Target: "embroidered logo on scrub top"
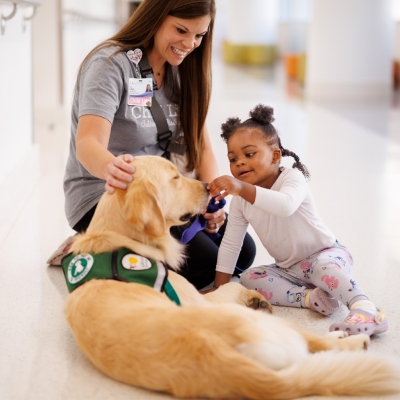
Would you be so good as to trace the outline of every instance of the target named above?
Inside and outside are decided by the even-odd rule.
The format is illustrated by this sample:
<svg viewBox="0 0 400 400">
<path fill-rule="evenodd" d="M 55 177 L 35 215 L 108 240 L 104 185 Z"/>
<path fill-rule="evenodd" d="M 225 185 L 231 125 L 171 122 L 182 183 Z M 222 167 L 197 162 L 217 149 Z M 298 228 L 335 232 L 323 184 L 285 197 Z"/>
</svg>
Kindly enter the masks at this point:
<svg viewBox="0 0 400 400">
<path fill-rule="evenodd" d="M 84 279 L 91 269 L 94 263 L 93 255 L 87 254 L 79 254 L 72 259 L 68 265 L 67 276 L 68 281 L 72 284 L 79 282 Z"/>
<path fill-rule="evenodd" d="M 124 256 L 122 260 L 122 265 L 125 269 L 130 270 L 146 270 L 151 268 L 152 266 L 151 262 L 148 259 L 132 253 L 129 253 Z"/>
</svg>

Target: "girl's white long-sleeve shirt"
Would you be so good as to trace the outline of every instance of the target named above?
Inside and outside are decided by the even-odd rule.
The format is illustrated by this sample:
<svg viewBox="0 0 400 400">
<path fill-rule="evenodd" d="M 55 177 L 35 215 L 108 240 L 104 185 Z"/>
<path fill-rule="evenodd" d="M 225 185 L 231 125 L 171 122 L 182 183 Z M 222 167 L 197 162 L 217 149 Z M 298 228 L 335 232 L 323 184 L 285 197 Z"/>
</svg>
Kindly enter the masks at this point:
<svg viewBox="0 0 400 400">
<path fill-rule="evenodd" d="M 237 196 L 233 197 L 230 207 L 227 227 L 219 250 L 216 270 L 229 274 L 233 273 L 246 231 L 249 223 L 253 228 L 270 255 L 274 258 L 277 265 L 282 268 L 287 268 L 321 250 L 332 246 L 336 240 L 335 236 L 323 223 L 318 215 L 309 187 L 302 173 L 298 169 L 281 168 L 281 173 L 270 190 L 256 186 L 256 196 L 254 205 Z"/>
</svg>

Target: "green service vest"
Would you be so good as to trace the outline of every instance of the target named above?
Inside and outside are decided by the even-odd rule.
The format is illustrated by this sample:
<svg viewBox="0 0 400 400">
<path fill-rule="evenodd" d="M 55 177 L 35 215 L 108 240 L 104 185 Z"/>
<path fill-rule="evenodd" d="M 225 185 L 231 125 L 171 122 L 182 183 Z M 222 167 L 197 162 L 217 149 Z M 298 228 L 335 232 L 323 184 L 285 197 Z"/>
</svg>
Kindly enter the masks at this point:
<svg viewBox="0 0 400 400">
<path fill-rule="evenodd" d="M 127 248 L 123 248 L 115 251 L 97 254 L 87 254 L 89 253 L 75 255 L 69 254 L 63 258 L 62 265 L 68 289 L 71 292 L 84 283 L 92 279 L 112 279 L 127 282 L 133 282 L 143 284 L 152 287 L 161 292 L 165 292 L 171 300 L 180 305 L 180 300 L 172 286 L 168 280 L 168 271 L 164 264 L 144 257 L 136 254 Z"/>
</svg>

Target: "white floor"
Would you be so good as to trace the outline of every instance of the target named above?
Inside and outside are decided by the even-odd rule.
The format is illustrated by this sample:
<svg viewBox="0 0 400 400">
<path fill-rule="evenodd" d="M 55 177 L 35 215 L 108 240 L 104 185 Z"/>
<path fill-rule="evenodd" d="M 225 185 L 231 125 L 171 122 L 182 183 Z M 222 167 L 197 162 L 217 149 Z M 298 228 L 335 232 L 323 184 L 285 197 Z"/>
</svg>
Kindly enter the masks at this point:
<svg viewBox="0 0 400 400">
<path fill-rule="evenodd" d="M 281 135 L 283 146 L 296 152 L 310 169 L 312 175 L 310 183 L 320 214 L 325 222 L 351 251 L 355 260 L 355 277 L 358 283 L 378 306 L 384 309 L 388 315 L 390 327 L 388 332 L 373 338 L 370 351 L 400 358 L 400 315 L 397 306 L 400 271 L 400 110 L 398 96 L 391 103 L 379 102 L 367 102 L 348 104 L 337 102 L 315 104 L 302 100 L 301 94 L 293 84 L 286 82 L 279 69 L 232 67 L 223 66 L 217 59 L 215 64 L 213 96 L 208 125 L 222 173 L 229 173 L 224 142 L 219 138 L 220 126 L 230 115 L 246 119 L 250 109 L 260 102 L 275 107 L 277 129 Z M 46 259 L 62 240 L 71 233 L 63 214 L 62 180 L 66 157 L 68 138 L 68 118 L 60 118 L 59 124 L 48 127 L 37 123 L 37 139 L 40 149 L 41 174 L 38 182 L 11 228 L 0 242 L 0 305 L 0 398 L 5 400 L 46 399 L 170 399 L 167 395 L 155 394 L 114 382 L 97 371 L 78 350 L 64 318 L 63 309 L 67 293 L 61 269 L 46 266 Z M 324 334 L 332 321 L 341 320 L 348 314 L 343 307 L 336 315 L 327 318 L 307 310 L 274 307 L 278 315 L 296 321 L 297 325 Z M 270 263 L 272 259 L 258 243 L 258 252 L 255 265 Z"/>
</svg>

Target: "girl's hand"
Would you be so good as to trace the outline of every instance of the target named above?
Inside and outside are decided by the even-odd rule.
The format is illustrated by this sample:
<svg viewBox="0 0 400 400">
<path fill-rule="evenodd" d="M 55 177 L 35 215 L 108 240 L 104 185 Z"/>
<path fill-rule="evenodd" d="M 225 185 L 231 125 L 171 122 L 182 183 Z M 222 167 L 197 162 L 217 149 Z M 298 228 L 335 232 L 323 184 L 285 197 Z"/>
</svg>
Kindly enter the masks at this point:
<svg viewBox="0 0 400 400">
<path fill-rule="evenodd" d="M 222 193 L 216 197 L 216 200 L 220 200 L 224 198 L 229 195 L 239 196 L 242 189 L 242 182 L 232 177 L 224 175 L 215 179 L 210 183 L 207 188 L 208 188 L 212 197 L 216 196 L 217 194 Z"/>
<path fill-rule="evenodd" d="M 218 209 L 216 212 L 212 213 L 204 213 L 203 216 L 207 221 L 207 222 L 206 226 L 204 230 L 208 233 L 214 234 L 218 232 L 219 228 L 224 224 L 226 217 L 225 213 L 223 209 Z"/>
<path fill-rule="evenodd" d="M 105 178 L 106 182 L 105 187 L 106 191 L 111 194 L 115 192 L 115 188 L 126 189 L 127 187 L 127 183 L 132 182 L 133 178 L 132 175 L 135 171 L 134 167 L 130 164 L 133 160 L 133 156 L 129 154 L 124 154 L 114 158 L 107 166 L 105 174 Z"/>
</svg>

